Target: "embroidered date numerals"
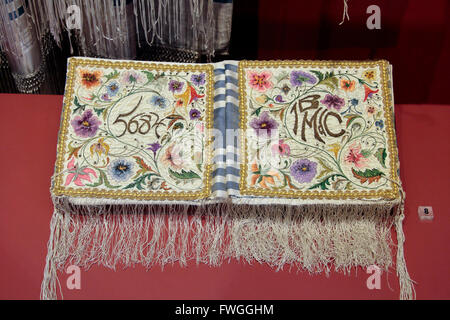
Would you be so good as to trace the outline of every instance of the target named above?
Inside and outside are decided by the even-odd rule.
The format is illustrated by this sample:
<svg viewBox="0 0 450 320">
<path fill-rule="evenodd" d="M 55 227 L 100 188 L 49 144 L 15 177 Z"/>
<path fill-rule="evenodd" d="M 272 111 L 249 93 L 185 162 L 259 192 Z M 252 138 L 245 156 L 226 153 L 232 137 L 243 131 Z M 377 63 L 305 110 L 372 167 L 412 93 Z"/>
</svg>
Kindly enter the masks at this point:
<svg viewBox="0 0 450 320">
<path fill-rule="evenodd" d="M 148 133 L 151 129 L 155 128 L 155 135 L 159 138 L 158 130 L 159 126 L 166 126 L 163 122 L 164 119 L 160 120 L 160 116 L 156 113 L 152 112 L 141 112 L 133 115 L 138 109 L 141 104 L 143 97 L 141 96 L 138 102 L 134 108 L 130 111 L 126 113 L 119 114 L 115 120 L 112 124 L 120 124 L 123 126 L 123 130 L 116 137 L 120 137 L 124 136 L 127 132 L 132 135 L 138 133 L 144 135 Z M 133 116 L 127 120 L 126 118 L 130 116 Z"/>
<path fill-rule="evenodd" d="M 323 107 L 319 107 L 319 101 L 320 95 L 311 95 L 304 98 L 300 99 L 292 105 L 290 113 L 294 115 L 294 122 L 292 130 L 295 135 L 299 135 L 299 124 L 300 126 L 300 136 L 303 141 L 307 142 L 306 131 L 307 126 L 313 130 L 314 138 L 318 141 L 325 143 L 325 141 L 321 138 L 328 135 L 336 138 L 342 136 L 345 132 L 344 128 L 337 132 L 332 130 L 329 124 L 333 118 L 340 124 L 342 123 L 342 119 L 340 115 Z"/>
</svg>

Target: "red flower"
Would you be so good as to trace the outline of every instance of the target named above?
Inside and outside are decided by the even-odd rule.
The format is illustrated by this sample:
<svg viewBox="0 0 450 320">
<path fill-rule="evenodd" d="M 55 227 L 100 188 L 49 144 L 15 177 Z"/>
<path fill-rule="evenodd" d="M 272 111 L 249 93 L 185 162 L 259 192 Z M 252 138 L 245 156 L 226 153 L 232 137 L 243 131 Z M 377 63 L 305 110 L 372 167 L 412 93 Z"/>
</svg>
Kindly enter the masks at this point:
<svg viewBox="0 0 450 320">
<path fill-rule="evenodd" d="M 378 93 L 379 91 L 379 89 L 375 90 L 373 90 L 369 87 L 366 85 L 364 85 L 365 93 L 365 95 L 364 102 L 374 94 L 374 93 Z"/>
</svg>

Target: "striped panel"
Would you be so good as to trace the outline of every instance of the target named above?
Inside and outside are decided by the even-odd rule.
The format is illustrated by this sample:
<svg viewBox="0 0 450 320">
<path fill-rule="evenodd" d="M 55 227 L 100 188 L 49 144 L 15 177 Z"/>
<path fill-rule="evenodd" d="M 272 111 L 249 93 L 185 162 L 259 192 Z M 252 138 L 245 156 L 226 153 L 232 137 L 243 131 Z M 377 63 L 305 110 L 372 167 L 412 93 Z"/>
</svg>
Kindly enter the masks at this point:
<svg viewBox="0 0 450 320">
<path fill-rule="evenodd" d="M 214 72 L 215 80 L 214 113 L 214 137 L 215 135 L 212 181 L 212 196 L 219 198 L 226 198 L 230 196 L 239 194 L 239 178 L 240 174 L 239 155 L 239 142 L 238 138 L 239 130 L 239 110 L 238 75 L 237 71 L 238 67 L 238 61 L 223 61 L 225 62 L 216 63 Z"/>
</svg>

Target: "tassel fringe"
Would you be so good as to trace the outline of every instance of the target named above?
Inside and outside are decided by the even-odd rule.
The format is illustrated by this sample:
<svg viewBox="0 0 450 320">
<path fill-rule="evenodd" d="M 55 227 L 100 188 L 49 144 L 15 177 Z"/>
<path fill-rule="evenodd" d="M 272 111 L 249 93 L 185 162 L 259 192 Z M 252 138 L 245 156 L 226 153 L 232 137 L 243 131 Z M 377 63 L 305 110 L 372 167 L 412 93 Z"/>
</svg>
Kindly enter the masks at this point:
<svg viewBox="0 0 450 320">
<path fill-rule="evenodd" d="M 287 205 L 267 206 L 238 205 L 226 203 L 193 206 L 185 205 L 143 206 L 135 205 L 113 206 L 109 205 L 85 206 L 75 206 L 55 199 L 55 211 L 52 218 L 48 253 L 41 290 L 41 299 L 56 299 L 61 291 L 56 272 L 64 270 L 67 265 L 75 265 L 87 269 L 92 265 L 101 265 L 114 270 L 118 267 L 129 267 L 139 263 L 148 269 L 157 266 L 178 263 L 184 267 L 191 261 L 217 267 L 231 259 L 242 260 L 248 263 L 265 263 L 277 271 L 285 268 L 303 270 L 313 273 L 324 272 L 328 275 L 333 270 L 348 273 L 355 267 L 367 267 L 374 264 L 386 272 L 392 264 L 391 249 L 393 243 L 390 230 L 395 225 L 398 239 L 397 272 L 400 282 L 400 299 L 412 299 L 414 295 L 412 281 L 408 274 L 403 253 L 404 236 L 402 229 L 403 212 L 395 215 L 392 206 L 373 204 L 369 206 L 291 206 Z"/>
</svg>

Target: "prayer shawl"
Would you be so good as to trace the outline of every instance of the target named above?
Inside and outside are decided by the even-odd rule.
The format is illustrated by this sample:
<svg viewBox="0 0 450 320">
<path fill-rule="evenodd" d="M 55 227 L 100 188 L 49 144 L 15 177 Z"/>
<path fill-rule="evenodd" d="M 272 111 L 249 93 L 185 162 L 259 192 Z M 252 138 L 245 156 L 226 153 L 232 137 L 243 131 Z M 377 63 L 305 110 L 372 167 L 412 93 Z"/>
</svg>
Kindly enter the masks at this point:
<svg viewBox="0 0 450 320">
<path fill-rule="evenodd" d="M 395 227 L 397 235 L 396 265 L 402 299 L 413 298 L 414 290 L 404 261 L 402 224 L 404 195 L 399 177 L 399 165 L 394 124 L 391 66 L 385 61 L 227 61 L 210 64 L 179 64 L 76 58 L 69 58 L 66 87 L 57 148 L 57 157 L 51 189 L 54 207 L 41 299 L 57 299 L 57 273 L 70 263 L 84 268 L 96 263 L 111 268 L 139 263 L 146 267 L 177 262 L 184 267 L 190 261 L 216 266 L 231 258 L 266 263 L 278 271 L 287 265 L 311 272 L 349 271 L 353 268 L 375 265 L 386 271 L 392 266 L 392 250 L 391 228 Z"/>
</svg>

